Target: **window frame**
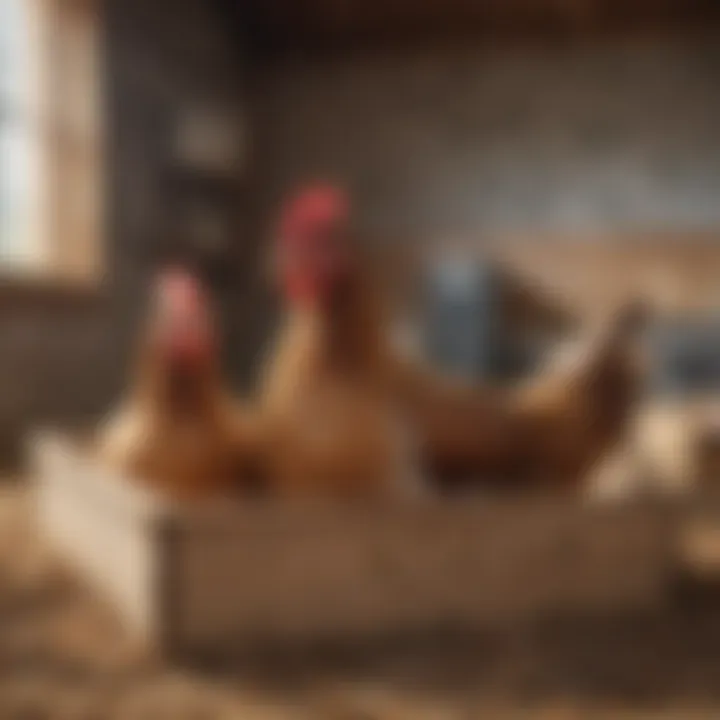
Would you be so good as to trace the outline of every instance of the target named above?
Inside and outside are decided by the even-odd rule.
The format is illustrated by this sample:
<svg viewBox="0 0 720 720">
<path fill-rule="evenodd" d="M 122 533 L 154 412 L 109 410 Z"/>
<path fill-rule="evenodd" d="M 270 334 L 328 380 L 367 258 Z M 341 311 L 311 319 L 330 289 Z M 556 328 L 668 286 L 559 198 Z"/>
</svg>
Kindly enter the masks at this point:
<svg viewBox="0 0 720 720">
<path fill-rule="evenodd" d="M 28 42 L 34 57 L 29 60 L 32 76 L 24 80 L 33 84 L 25 99 L 16 101 L 11 97 L 0 98 L 0 110 L 6 122 L 23 124 L 27 132 L 33 134 L 38 158 L 38 177 L 34 191 L 36 249 L 16 263 L 10 255 L 0 257 L 0 285 L 21 284 L 27 287 L 59 286 L 64 288 L 95 289 L 103 277 L 105 188 L 103 181 L 102 45 L 101 22 L 98 0 L 17 0 L 27 5 Z"/>
</svg>

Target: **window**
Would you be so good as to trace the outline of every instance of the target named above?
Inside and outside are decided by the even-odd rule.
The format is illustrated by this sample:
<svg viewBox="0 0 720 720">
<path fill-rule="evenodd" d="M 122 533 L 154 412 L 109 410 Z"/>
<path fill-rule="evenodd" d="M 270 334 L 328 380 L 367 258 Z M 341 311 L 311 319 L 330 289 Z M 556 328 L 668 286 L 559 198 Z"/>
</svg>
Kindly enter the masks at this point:
<svg viewBox="0 0 720 720">
<path fill-rule="evenodd" d="M 97 275 L 101 243 L 100 145 L 99 138 L 99 65 L 97 19 L 93 4 L 87 0 L 0 0 L 0 274 L 17 273 L 43 277 L 86 279 Z"/>
<path fill-rule="evenodd" d="M 38 219 L 46 213 L 38 212 L 43 202 L 42 140 L 38 125 L 39 75 L 38 57 L 33 51 L 37 39 L 31 36 L 38 28 L 30 13 L 30 5 L 22 0 L 0 0 L 0 120 L 0 168 L 2 172 L 0 191 L 0 263 L 26 267 L 35 264 L 42 255 L 43 232 Z"/>
</svg>

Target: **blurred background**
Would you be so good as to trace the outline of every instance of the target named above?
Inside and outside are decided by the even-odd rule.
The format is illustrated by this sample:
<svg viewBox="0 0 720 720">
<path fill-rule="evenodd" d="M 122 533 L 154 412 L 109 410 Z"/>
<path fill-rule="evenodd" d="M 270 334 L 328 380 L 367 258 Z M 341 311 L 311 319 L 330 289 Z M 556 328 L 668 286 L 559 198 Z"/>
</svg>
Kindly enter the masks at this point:
<svg viewBox="0 0 720 720">
<path fill-rule="evenodd" d="M 527 305 L 542 309 L 536 322 L 554 327 L 562 312 L 591 313 L 628 288 L 644 288 L 674 311 L 716 307 L 720 176 L 718 145 L 720 71 L 719 8 L 713 0 L 559 0 L 375 2 L 316 0 L 176 0 L 172 1 L 2 0 L 0 30 L 0 247 L 3 286 L 0 295 L 0 456 L 14 462 L 23 429 L 34 422 L 76 419 L 100 411 L 117 392 L 142 306 L 145 281 L 163 253 L 181 245 L 203 259 L 224 310 L 228 370 L 239 387 L 247 387 L 275 315 L 265 284 L 263 248 L 279 198 L 308 176 L 344 181 L 355 194 L 358 222 L 367 237 L 396 252 L 398 272 L 420 248 L 482 253 L 483 294 L 464 301 L 497 306 L 500 288 L 530 282 L 542 289 Z M 441 349 L 454 341 L 426 332 L 437 359 L 490 372 L 475 348 Z M 500 350 L 502 374 L 532 366 L 532 352 L 514 347 Z M 437 302 L 419 316 L 425 325 L 444 314 L 443 290 L 436 290 Z M 469 327 L 462 313 L 452 314 L 457 328 Z M 504 268 L 487 267 L 488 255 Z M 489 281 L 504 273 L 515 280 Z"/>
<path fill-rule="evenodd" d="M 266 290 L 263 249 L 278 201 L 296 183 L 315 176 L 345 182 L 355 194 L 357 222 L 367 237 L 396 252 L 398 273 L 421 248 L 490 254 L 515 281 L 489 281 L 499 273 L 483 254 L 484 294 L 464 301 L 497 306 L 501 287 L 531 281 L 542 290 L 528 305 L 542 309 L 536 322 L 554 327 L 560 312 L 591 313 L 630 287 L 651 292 L 673 311 L 716 307 L 720 176 L 718 145 L 720 69 L 717 4 L 711 0 L 561 0 L 370 2 L 350 0 L 177 0 L 166 2 L 78 0 L 3 0 L 0 27 L 0 246 L 3 286 L 0 296 L 0 441 L 3 459 L 15 460 L 22 429 L 37 421 L 72 419 L 102 410 L 118 390 L 142 305 L 145 282 L 161 254 L 181 245 L 203 259 L 224 310 L 228 368 L 238 386 L 247 388 L 274 317 L 272 297 Z M 437 339 L 429 328 L 434 355 L 450 363 L 483 363 L 473 349 L 442 350 L 453 338 Z M 499 350 L 505 374 L 533 365 L 526 347 Z M 419 317 L 426 326 L 444 313 L 433 306 Z M 458 329 L 470 327 L 461 312 L 453 316 Z"/>
<path fill-rule="evenodd" d="M 267 245 L 278 205 L 287 192 L 308 178 L 337 180 L 352 190 L 360 235 L 386 255 L 388 276 L 397 293 L 399 328 L 443 369 L 503 383 L 532 373 L 547 349 L 633 293 L 651 300 L 655 309 L 647 394 L 687 398 L 720 386 L 720 4 L 715 0 L 145 0 L 0 0 L 0 464 L 13 474 L 22 460 L 25 433 L 40 424 L 72 425 L 103 413 L 122 388 L 145 303 L 146 282 L 164 257 L 189 256 L 203 267 L 221 311 L 227 375 L 238 390 L 249 390 L 278 315 L 274 295 L 267 283 Z M 683 649 L 690 654 L 712 636 L 705 625 Z M 568 667 L 578 658 L 568 646 L 554 659 Z M 660 654 L 669 659 L 678 648 L 674 634 Z M 597 650 L 602 627 L 579 653 Z M 639 647 L 630 634 L 621 651 Z M 604 669 L 614 664 L 608 647 Z"/>
</svg>

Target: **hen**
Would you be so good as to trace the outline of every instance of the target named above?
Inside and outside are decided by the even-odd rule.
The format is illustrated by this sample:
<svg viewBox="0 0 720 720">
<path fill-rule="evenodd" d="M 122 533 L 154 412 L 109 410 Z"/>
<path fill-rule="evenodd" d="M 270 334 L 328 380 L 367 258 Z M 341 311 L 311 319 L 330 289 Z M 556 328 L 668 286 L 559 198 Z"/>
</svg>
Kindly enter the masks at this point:
<svg viewBox="0 0 720 720">
<path fill-rule="evenodd" d="M 156 280 L 149 321 L 141 341 L 137 367 L 132 377 L 130 391 L 118 411 L 110 417 L 100 434 L 100 455 L 110 465 L 168 495 L 181 500 L 197 499 L 229 491 L 249 480 L 253 425 L 249 414 L 237 407 L 222 383 L 218 366 L 218 348 L 209 299 L 197 279 L 189 272 L 178 267 L 163 272 Z"/>
<path fill-rule="evenodd" d="M 401 497 L 423 492 L 423 484 L 418 471 L 410 429 L 384 386 L 384 345 L 379 336 L 382 329 L 358 284 L 361 279 L 347 228 L 348 206 L 343 195 L 332 188 L 308 188 L 286 206 L 280 223 L 277 266 L 287 305 L 286 318 L 271 360 L 267 367 L 261 394 L 266 430 L 266 469 L 274 490 L 279 496 L 321 496 L 339 498 Z"/>
</svg>

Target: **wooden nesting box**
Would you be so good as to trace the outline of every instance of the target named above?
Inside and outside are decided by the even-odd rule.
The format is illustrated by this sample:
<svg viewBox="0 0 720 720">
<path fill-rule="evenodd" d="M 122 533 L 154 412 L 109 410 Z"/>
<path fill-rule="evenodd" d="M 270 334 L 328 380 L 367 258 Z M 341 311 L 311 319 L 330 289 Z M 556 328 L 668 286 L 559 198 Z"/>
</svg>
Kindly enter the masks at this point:
<svg viewBox="0 0 720 720">
<path fill-rule="evenodd" d="M 148 494 L 126 479 L 110 474 L 63 436 L 44 433 L 34 441 L 39 524 L 46 537 L 67 560 L 112 603 L 130 627 L 167 651 L 208 653 L 233 651 L 247 643 L 349 639 L 428 629 L 446 624 L 480 631 L 551 614 L 621 612 L 655 604 L 662 596 L 672 561 L 665 514 L 649 507 L 590 507 L 540 499 L 515 502 L 486 498 L 381 506 L 224 501 L 182 510 Z"/>
</svg>

